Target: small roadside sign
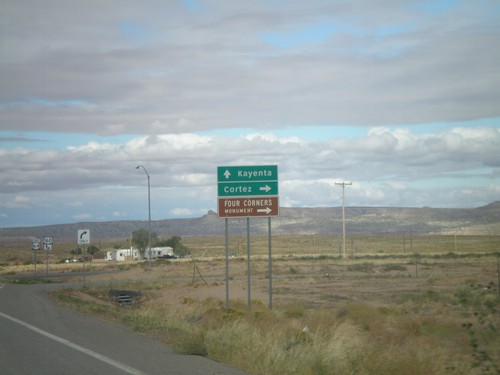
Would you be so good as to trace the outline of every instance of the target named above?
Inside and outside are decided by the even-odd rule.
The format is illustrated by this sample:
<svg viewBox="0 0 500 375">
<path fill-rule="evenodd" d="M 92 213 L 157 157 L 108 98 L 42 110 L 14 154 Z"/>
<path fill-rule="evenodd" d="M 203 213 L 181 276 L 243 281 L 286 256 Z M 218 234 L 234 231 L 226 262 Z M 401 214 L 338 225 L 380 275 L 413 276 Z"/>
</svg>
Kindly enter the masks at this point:
<svg viewBox="0 0 500 375">
<path fill-rule="evenodd" d="M 85 245 L 90 244 L 90 230 L 88 229 L 80 229 L 82 230 L 78 230 L 77 239 L 77 243 L 80 245 Z"/>
<path fill-rule="evenodd" d="M 40 250 L 40 240 L 38 239 L 34 239 L 36 240 L 32 240 L 32 250 L 35 251 Z"/>
</svg>

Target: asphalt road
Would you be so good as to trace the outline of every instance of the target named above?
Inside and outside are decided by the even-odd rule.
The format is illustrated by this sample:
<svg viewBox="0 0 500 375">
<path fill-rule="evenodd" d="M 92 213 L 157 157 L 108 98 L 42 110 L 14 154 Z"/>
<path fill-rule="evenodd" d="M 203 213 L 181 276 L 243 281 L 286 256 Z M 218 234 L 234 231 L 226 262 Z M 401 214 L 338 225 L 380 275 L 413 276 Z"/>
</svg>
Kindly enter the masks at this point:
<svg viewBox="0 0 500 375">
<path fill-rule="evenodd" d="M 45 293 L 52 285 L 26 285 L 0 284 L 0 374 L 14 375 L 19 374 L 55 375 L 104 374 L 108 375 L 121 374 L 224 375 L 244 375 L 241 371 L 203 357 L 178 354 L 170 347 L 152 338 L 131 332 L 122 327 L 84 315 L 59 306 L 50 300 Z"/>
</svg>

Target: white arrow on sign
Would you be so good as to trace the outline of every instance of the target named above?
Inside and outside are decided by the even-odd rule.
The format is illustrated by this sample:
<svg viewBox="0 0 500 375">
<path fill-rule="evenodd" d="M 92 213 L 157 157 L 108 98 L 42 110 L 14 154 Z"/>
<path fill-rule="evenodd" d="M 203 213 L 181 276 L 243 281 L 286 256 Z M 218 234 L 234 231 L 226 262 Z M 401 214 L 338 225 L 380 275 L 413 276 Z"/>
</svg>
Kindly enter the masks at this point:
<svg viewBox="0 0 500 375">
<path fill-rule="evenodd" d="M 268 207 L 264 208 L 266 209 L 257 209 L 257 212 L 262 213 L 268 214 L 272 212 L 272 210 Z"/>
<path fill-rule="evenodd" d="M 227 179 L 231 176 L 231 172 L 230 174 L 229 170 L 226 169 L 226 171 L 224 173 L 225 178 Z"/>
<path fill-rule="evenodd" d="M 266 193 L 270 191 L 272 188 L 270 186 L 266 185 L 264 187 L 260 187 L 259 190 L 265 191 Z"/>
</svg>

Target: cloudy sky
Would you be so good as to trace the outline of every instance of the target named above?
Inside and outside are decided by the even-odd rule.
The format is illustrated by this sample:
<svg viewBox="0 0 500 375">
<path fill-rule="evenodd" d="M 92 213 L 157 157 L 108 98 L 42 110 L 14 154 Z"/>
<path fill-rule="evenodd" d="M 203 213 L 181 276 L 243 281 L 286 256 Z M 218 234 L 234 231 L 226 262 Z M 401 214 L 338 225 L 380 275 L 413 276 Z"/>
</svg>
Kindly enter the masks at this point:
<svg viewBox="0 0 500 375">
<path fill-rule="evenodd" d="M 334 182 L 353 181 L 346 189 L 346 206 L 477 207 L 500 199 L 500 2 L 496 0 L 379 1 L 326 0 L 150 0 L 72 0 L 2 0 L 0 6 L 0 227 L 27 226 L 70 222 L 147 219 L 147 175 L 135 166 L 144 165 L 151 178 L 152 219 L 198 217 L 217 208 L 217 167 L 227 165 L 278 165 L 280 205 L 288 207 L 341 206 L 342 190 Z"/>
</svg>

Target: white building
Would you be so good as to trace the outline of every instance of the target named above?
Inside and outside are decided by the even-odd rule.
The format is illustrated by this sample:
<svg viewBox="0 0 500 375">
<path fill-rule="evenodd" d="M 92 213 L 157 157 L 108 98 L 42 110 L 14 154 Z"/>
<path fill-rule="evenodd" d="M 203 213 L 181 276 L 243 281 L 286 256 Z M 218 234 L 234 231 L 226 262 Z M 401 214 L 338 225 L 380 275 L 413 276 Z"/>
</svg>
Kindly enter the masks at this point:
<svg viewBox="0 0 500 375">
<path fill-rule="evenodd" d="M 162 256 L 166 256 L 170 255 L 170 256 L 174 254 L 173 248 L 171 247 L 152 247 L 151 250 L 151 259 L 155 259 Z M 148 249 L 146 249 L 144 254 L 146 259 L 148 259 Z"/>
<path fill-rule="evenodd" d="M 134 260 L 138 260 L 141 258 L 140 253 L 138 249 L 113 249 L 115 250 L 107 251 L 105 259 L 107 261 L 117 261 Z"/>
<path fill-rule="evenodd" d="M 109 251 L 107 251 L 105 259 L 107 261 L 114 261 L 137 260 L 141 260 L 141 255 L 138 249 L 131 248 L 133 249 L 116 249 Z M 163 256 L 172 256 L 174 253 L 172 247 L 151 247 L 151 259 L 156 259 Z M 144 259 L 149 259 L 148 253 L 149 249 L 145 249 L 144 255 Z"/>
</svg>

